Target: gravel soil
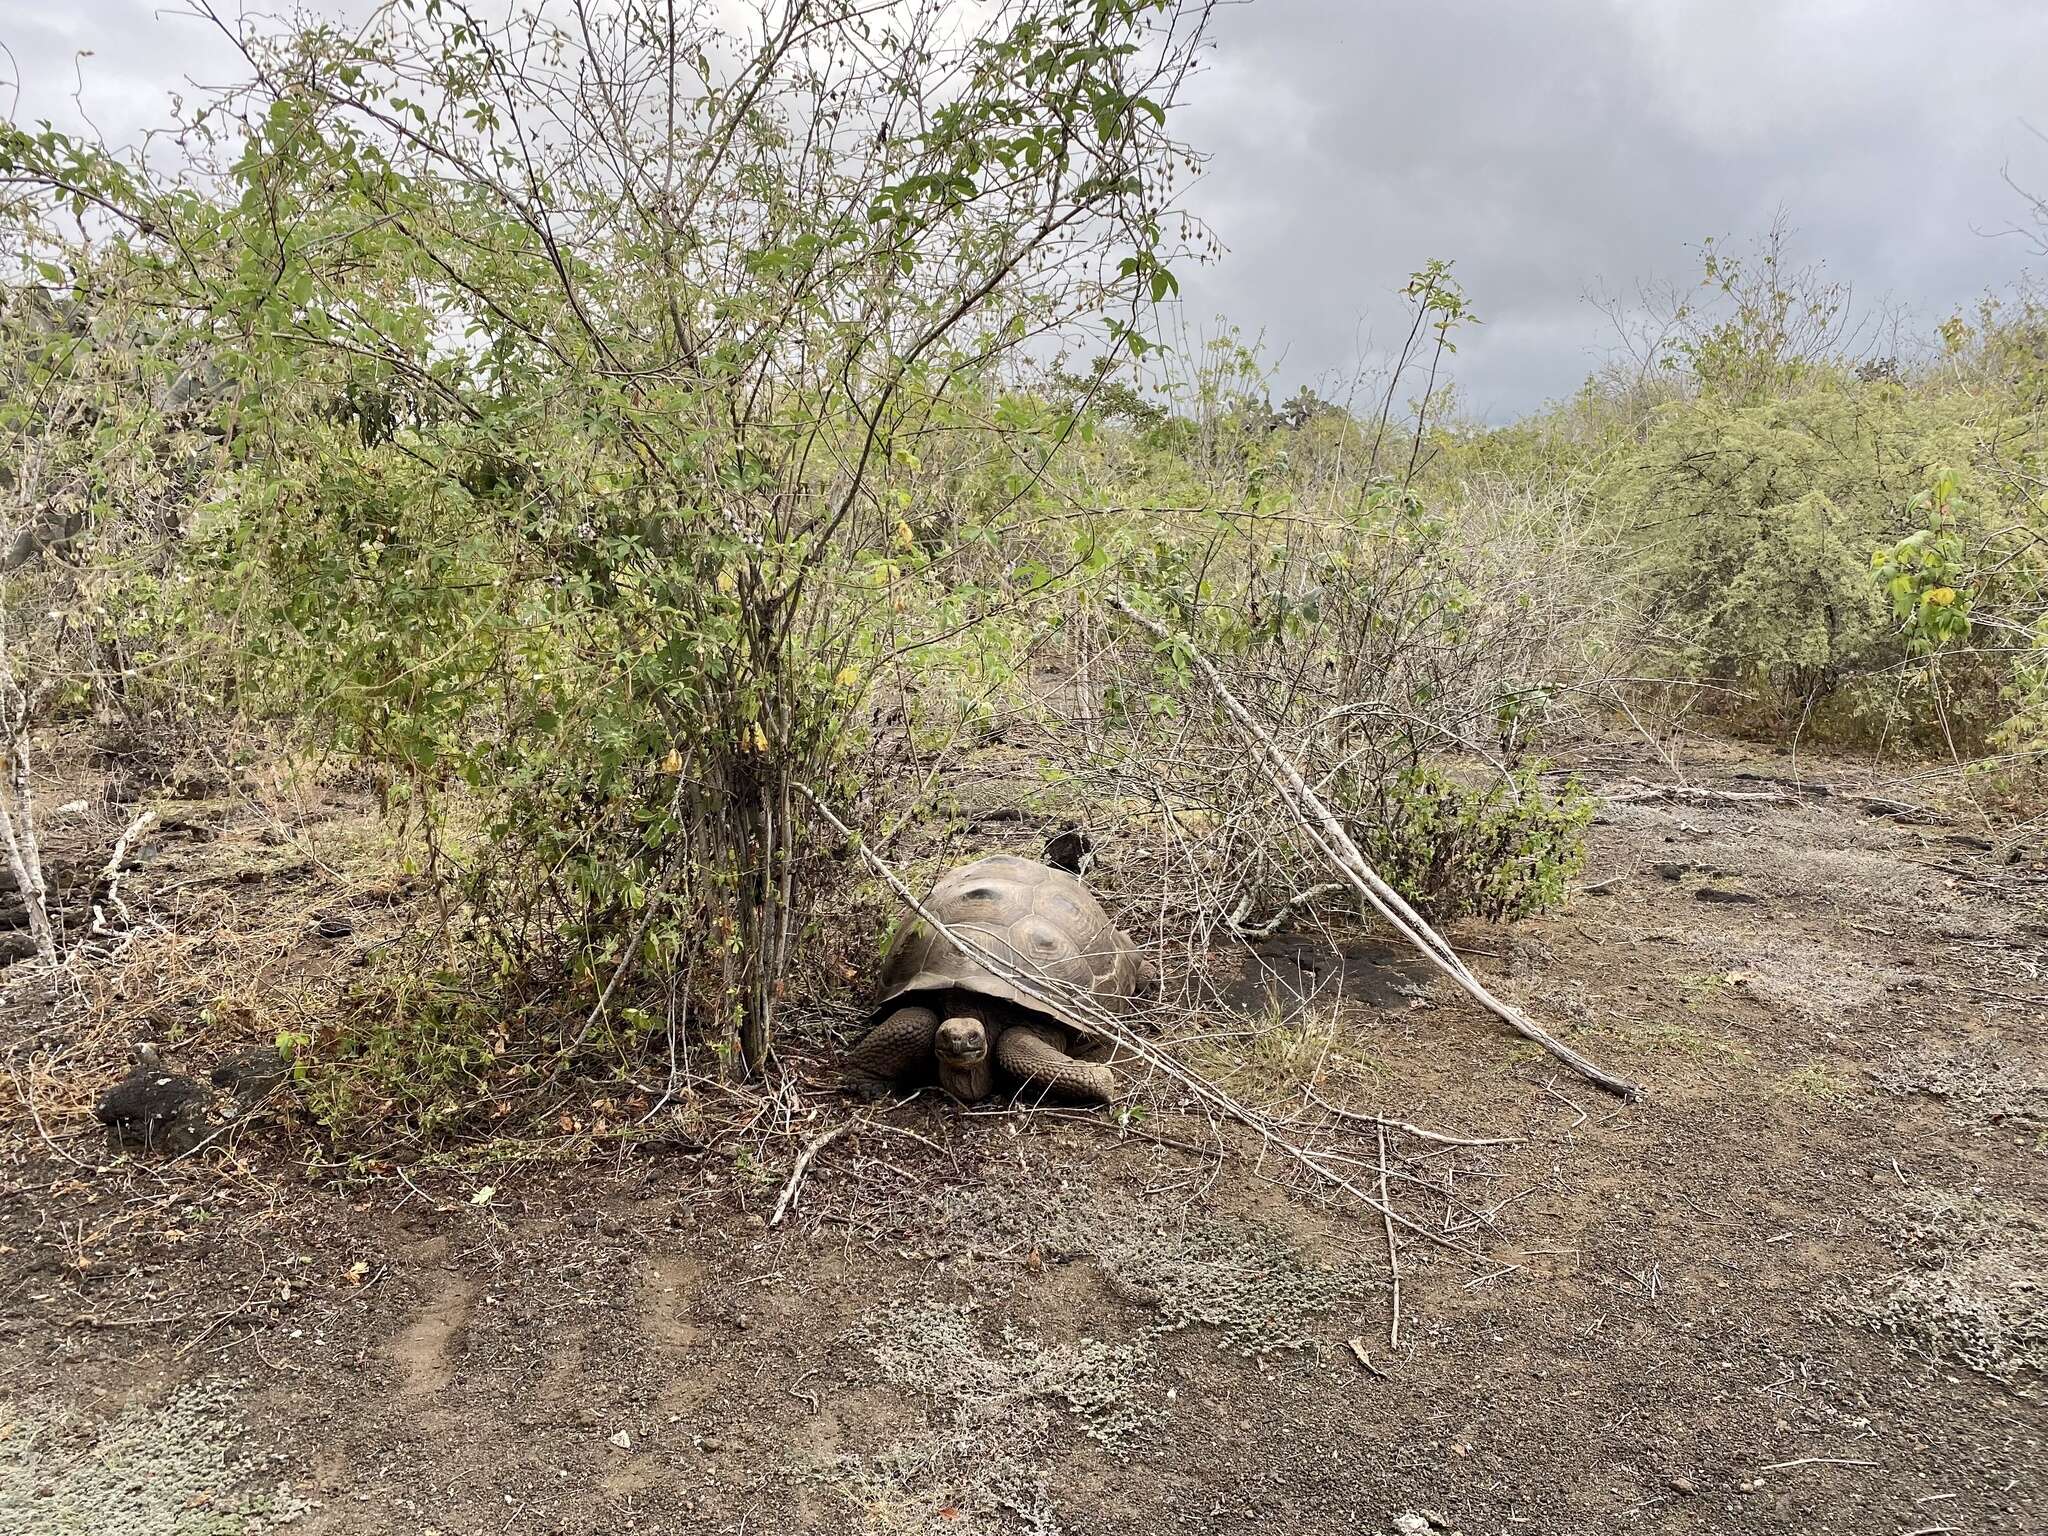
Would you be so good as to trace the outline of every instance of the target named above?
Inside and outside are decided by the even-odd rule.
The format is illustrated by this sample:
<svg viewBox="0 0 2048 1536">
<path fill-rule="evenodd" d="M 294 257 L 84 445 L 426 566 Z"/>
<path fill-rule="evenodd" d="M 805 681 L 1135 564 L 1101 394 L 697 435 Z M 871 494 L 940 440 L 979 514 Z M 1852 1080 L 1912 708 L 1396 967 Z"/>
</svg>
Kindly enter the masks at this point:
<svg viewBox="0 0 2048 1536">
<path fill-rule="evenodd" d="M 14 984 L 0 1203 L 0 1531 L 489 1536 L 871 1531 L 1660 1533 L 2022 1534 L 2048 1531 L 2048 852 L 1947 808 L 1930 815 L 1850 792 L 1853 769 L 1816 770 L 1719 746 L 1688 765 L 1711 796 L 1629 798 L 1624 788 L 1594 827 L 1583 889 L 1560 914 L 1452 935 L 1494 986 L 1646 1092 L 1634 1105 L 1601 1095 L 1373 939 L 1281 938 L 1224 958 L 1260 1049 L 1237 1089 L 1291 1116 L 1403 1216 L 1397 1343 L 1386 1226 L 1142 1079 L 1122 1114 L 961 1112 L 928 1096 L 859 1112 L 831 1092 L 832 1033 L 793 1045 L 777 1133 L 657 1117 L 650 1136 L 606 1139 L 603 1106 L 571 1105 L 561 1139 L 393 1166 L 324 1164 L 259 1112 L 241 1132 L 181 1160 L 110 1150 L 89 1109 L 141 1037 L 202 1078 L 217 1045 L 310 1014 L 406 914 L 405 893 L 333 873 L 364 814 L 341 798 L 304 812 L 331 835 L 310 858 L 234 799 L 193 806 L 123 893 L 152 926 L 118 962 L 127 992 L 96 996 L 105 1038 L 65 1037 L 66 1001 Z M 1449 1146 L 1330 1120 L 1316 1099 L 1499 1145 Z M 768 1222 L 801 1147 L 856 1112 L 865 1118 L 816 1157 L 787 1220 Z M 1596 785 L 1668 781 L 1653 759 L 1611 745 L 1584 766 Z M 179 1009 L 205 1000 L 210 1024 L 178 1044 Z M 118 816 L 77 829 L 79 849 L 110 845 Z M 306 913 L 351 911 L 327 938 L 305 936 Z"/>
</svg>

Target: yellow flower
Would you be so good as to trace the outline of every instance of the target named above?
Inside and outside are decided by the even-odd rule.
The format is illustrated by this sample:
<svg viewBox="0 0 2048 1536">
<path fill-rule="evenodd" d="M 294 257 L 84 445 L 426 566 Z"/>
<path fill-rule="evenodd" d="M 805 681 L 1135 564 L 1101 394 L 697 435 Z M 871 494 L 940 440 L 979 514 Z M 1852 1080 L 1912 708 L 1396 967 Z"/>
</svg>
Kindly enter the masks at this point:
<svg viewBox="0 0 2048 1536">
<path fill-rule="evenodd" d="M 671 776 L 680 775 L 683 770 L 683 759 L 678 749 L 672 746 L 663 759 L 661 765 L 661 771 L 665 774 Z"/>
<path fill-rule="evenodd" d="M 895 531 L 895 541 L 898 546 L 906 550 L 914 548 L 914 534 L 907 520 L 899 519 Z"/>
<path fill-rule="evenodd" d="M 838 687 L 845 690 L 851 690 L 859 686 L 860 678 L 858 670 L 850 665 L 841 669 L 836 676 L 835 682 Z"/>
<path fill-rule="evenodd" d="M 1955 589 L 1945 586 L 1934 589 L 1927 593 L 1927 601 L 1937 606 L 1946 607 L 1953 605 L 1958 595 Z"/>
</svg>

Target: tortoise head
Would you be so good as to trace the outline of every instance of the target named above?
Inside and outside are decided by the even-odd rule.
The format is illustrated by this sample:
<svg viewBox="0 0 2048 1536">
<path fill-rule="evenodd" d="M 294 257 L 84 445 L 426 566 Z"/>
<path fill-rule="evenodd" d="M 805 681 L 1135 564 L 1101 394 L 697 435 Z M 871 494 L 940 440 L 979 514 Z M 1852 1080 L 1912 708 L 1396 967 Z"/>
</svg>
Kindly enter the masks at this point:
<svg viewBox="0 0 2048 1536">
<path fill-rule="evenodd" d="M 933 1046 L 939 1082 L 944 1091 L 960 1102 L 972 1103 L 990 1094 L 995 1087 L 991 1036 L 983 1021 L 971 1015 L 957 1014 L 945 1019 L 938 1028 Z"/>
<path fill-rule="evenodd" d="M 934 1051 L 941 1065 L 964 1069 L 975 1067 L 987 1059 L 990 1051 L 990 1042 L 986 1028 L 980 1020 L 970 1017 L 956 1016 L 946 1019 L 939 1027 L 934 1042 Z"/>
</svg>

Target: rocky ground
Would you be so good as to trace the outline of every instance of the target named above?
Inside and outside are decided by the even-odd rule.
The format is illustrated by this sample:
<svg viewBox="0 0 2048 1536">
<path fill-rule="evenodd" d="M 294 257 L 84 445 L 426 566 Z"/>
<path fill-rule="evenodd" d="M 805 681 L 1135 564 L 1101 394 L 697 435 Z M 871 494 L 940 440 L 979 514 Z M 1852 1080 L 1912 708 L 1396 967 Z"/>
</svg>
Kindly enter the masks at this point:
<svg viewBox="0 0 2048 1536">
<path fill-rule="evenodd" d="M 857 1112 L 829 1089 L 830 1049 L 797 1060 L 784 1087 L 608 1138 L 603 1107 L 565 1107 L 562 1136 L 391 1167 L 333 1165 L 252 1131 L 184 1156 L 109 1152 L 89 1106 L 124 1069 L 121 1038 L 157 1037 L 171 1066 L 204 1076 L 203 1043 L 298 1024 L 405 913 L 405 887 L 344 875 L 367 818 L 341 801 L 257 815 L 233 795 L 180 803 L 124 897 L 154 927 L 89 987 L 103 1035 L 62 1037 L 69 1001 L 13 987 L 0 1282 L 0 1529 L 12 1532 L 653 1533 L 984 1531 L 1592 1532 L 2017 1533 L 2042 1531 L 2048 1421 L 2048 849 L 1901 790 L 1858 790 L 1854 770 L 1699 747 L 1686 766 L 1705 796 L 1639 795 L 1671 774 L 1625 749 L 1586 766 L 1612 792 L 1578 896 L 1558 915 L 1454 936 L 1490 982 L 1647 1092 L 1628 1106 L 1575 1079 L 1378 943 L 1279 937 L 1247 951 L 1205 1049 L 1238 1062 L 1232 1079 L 1427 1232 L 1400 1235 L 1397 1343 L 1386 1225 L 1142 1078 L 1117 1114 L 962 1111 L 925 1097 L 873 1110 L 819 1153 L 786 1220 L 769 1221 L 800 1148 Z M 1338 1118 L 1326 1104 L 1500 1145 L 1447 1145 Z M 104 850 L 121 828 L 82 813 L 78 847 Z M 178 1014 L 205 998 L 204 1031 Z"/>
</svg>

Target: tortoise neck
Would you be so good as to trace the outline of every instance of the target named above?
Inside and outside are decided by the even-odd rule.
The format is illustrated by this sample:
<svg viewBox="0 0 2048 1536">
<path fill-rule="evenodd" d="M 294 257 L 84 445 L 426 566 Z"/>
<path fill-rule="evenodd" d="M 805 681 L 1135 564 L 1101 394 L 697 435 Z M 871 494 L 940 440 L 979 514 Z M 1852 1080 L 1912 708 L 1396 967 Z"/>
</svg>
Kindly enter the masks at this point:
<svg viewBox="0 0 2048 1536">
<path fill-rule="evenodd" d="M 995 1085 L 992 1052 L 970 1067 L 940 1061 L 938 1068 L 939 1084 L 946 1093 L 964 1103 L 976 1102 L 992 1093 Z"/>
</svg>

